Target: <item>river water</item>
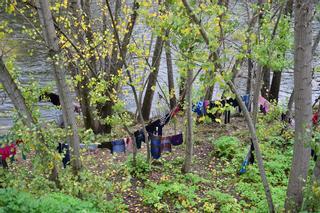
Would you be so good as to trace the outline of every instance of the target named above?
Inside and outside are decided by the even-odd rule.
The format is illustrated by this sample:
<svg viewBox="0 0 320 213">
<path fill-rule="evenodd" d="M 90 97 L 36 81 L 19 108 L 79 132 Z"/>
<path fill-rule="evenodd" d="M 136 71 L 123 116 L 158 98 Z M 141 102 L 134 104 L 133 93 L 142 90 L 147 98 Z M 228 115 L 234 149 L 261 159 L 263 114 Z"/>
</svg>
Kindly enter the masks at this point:
<svg viewBox="0 0 320 213">
<path fill-rule="evenodd" d="M 0 20 L 8 20 L 11 26 L 14 30 L 14 35 L 4 41 L 0 41 L 0 44 L 10 50 L 7 55 L 16 55 L 15 64 L 16 68 L 20 73 L 20 80 L 23 85 L 27 85 L 34 81 L 38 82 L 41 86 L 52 85 L 54 88 L 54 82 L 52 74 L 52 66 L 48 60 L 48 56 L 44 47 L 40 44 L 35 43 L 31 40 L 23 33 L 22 26 L 26 24 L 25 21 L 20 18 L 5 15 L 4 13 L 0 13 Z M 7 130 L 13 125 L 13 106 L 10 100 L 4 92 L 0 90 L 0 132 Z M 293 72 L 291 68 L 287 70 L 283 71 L 280 93 L 280 101 L 284 104 L 290 95 L 293 87 Z M 52 120 L 56 118 L 58 112 L 49 107 L 51 103 L 39 103 L 41 111 L 41 118 L 47 120 Z M 155 94 L 152 112 L 152 116 L 162 113 L 165 107 L 164 101 L 159 100 L 159 89 L 157 89 Z M 165 54 L 162 54 L 159 76 L 159 82 L 165 89 L 167 84 L 167 80 Z M 246 79 L 245 66 L 243 66 L 240 76 L 236 79 L 236 83 L 242 94 L 246 93 L 245 92 Z M 317 98 L 320 94 L 319 88 L 320 78 L 319 74 L 315 72 L 315 78 L 313 84 L 313 99 Z M 126 102 L 128 110 L 135 111 L 135 103 L 132 95 L 123 96 Z M 319 58 L 317 55 L 314 60 L 314 66 L 318 65 Z M 220 93 L 217 85 L 213 96 L 215 96 Z M 175 69 L 175 80 L 177 83 L 178 76 L 176 66 Z M 138 33 L 145 30 L 141 26 L 140 29 L 138 27 Z M 319 29 L 318 25 L 315 25 L 315 32 Z M 162 107 L 155 107 L 159 102 Z M 31 50 L 33 54 L 29 54 Z M 213 97 L 214 99 L 219 97 Z"/>
</svg>

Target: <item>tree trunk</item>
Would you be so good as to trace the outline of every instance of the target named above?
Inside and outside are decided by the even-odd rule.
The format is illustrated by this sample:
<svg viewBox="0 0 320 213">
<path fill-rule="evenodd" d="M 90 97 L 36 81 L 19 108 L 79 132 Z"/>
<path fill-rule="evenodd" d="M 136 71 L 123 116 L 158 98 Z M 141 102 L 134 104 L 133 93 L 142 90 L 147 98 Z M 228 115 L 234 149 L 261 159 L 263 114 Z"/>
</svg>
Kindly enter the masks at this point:
<svg viewBox="0 0 320 213">
<path fill-rule="evenodd" d="M 166 41 L 165 42 L 165 50 L 166 56 L 167 70 L 169 93 L 170 104 L 170 108 L 172 111 L 175 107 L 177 102 L 176 99 L 174 83 L 173 68 L 171 52 L 170 45 L 170 41 L 168 40 Z"/>
<path fill-rule="evenodd" d="M 259 110 L 259 106 L 258 102 L 261 90 L 262 85 L 262 81 L 264 77 L 264 73 L 266 72 L 268 68 L 264 67 L 265 66 L 258 65 L 256 72 L 256 76 L 255 87 L 253 93 L 253 104 L 252 117 L 254 126 L 256 125 L 258 112 Z M 260 29 L 262 24 L 263 18 L 263 4 L 267 3 L 266 2 L 266 0 L 259 0 L 258 3 L 259 7 L 262 12 L 260 12 L 259 17 L 258 36 L 258 42 L 260 42 Z"/>
<path fill-rule="evenodd" d="M 188 69 L 187 74 L 187 81 L 186 100 L 186 116 L 187 120 L 186 139 L 185 160 L 182 169 L 183 173 L 187 173 L 191 171 L 193 152 L 192 129 L 193 126 L 192 121 L 192 85 L 193 73 L 192 69 Z"/>
<path fill-rule="evenodd" d="M 71 93 L 68 85 L 66 79 L 66 72 L 63 66 L 63 62 L 59 53 L 60 50 L 56 33 L 48 0 L 38 0 L 38 10 L 40 22 L 42 24 L 43 34 L 49 50 L 50 57 L 52 58 L 54 67 L 54 75 L 58 90 L 60 98 L 63 113 L 64 121 L 66 128 L 69 129 L 71 134 L 68 134 L 68 137 L 71 148 L 72 157 L 71 161 L 74 172 L 78 173 L 81 168 L 80 153 L 80 138 L 78 133 L 78 129 L 76 125 L 76 121 Z"/>
<path fill-rule="evenodd" d="M 185 109 L 184 108 L 185 96 L 185 89 L 186 89 L 185 85 L 186 80 L 185 76 L 180 75 L 179 90 L 179 101 L 181 104 L 181 110 Z"/>
<path fill-rule="evenodd" d="M 273 75 L 272 81 L 269 94 L 269 100 L 273 100 L 277 102 L 278 102 L 279 96 L 280 87 L 281 83 L 282 72 L 280 71 L 275 71 L 274 70 Z"/>
<path fill-rule="evenodd" d="M 93 114 L 94 109 L 90 104 L 90 100 L 88 84 L 89 84 L 89 79 L 92 75 L 91 70 L 87 71 L 79 71 L 79 61 L 73 62 L 75 63 L 69 62 L 69 68 L 71 72 L 72 77 L 74 78 L 78 75 L 82 76 L 82 80 L 77 84 L 75 88 L 78 99 L 80 104 L 84 125 L 86 129 L 92 129 L 97 134 L 97 126 L 98 122 L 93 118 L 95 118 Z M 84 47 L 85 45 L 85 38 L 87 34 L 88 43 L 92 43 L 92 34 L 89 35 L 80 28 L 80 25 L 75 24 L 81 22 L 82 12 L 85 13 L 84 17 L 86 21 L 86 25 L 89 25 L 90 17 L 90 4 L 87 0 L 81 4 L 81 0 L 71 0 L 70 3 L 70 8 L 74 19 L 71 19 L 71 24 L 73 32 L 78 32 L 79 36 L 78 39 L 80 44 Z M 96 70 L 95 59 L 93 62 L 93 58 L 90 58 L 90 67 Z M 69 58 L 72 58 L 72 52 L 69 51 L 68 54 Z M 84 11 L 81 9 L 83 4 Z"/>
<path fill-rule="evenodd" d="M 290 16 L 291 17 L 292 17 L 293 11 L 293 6 L 294 0 L 287 0 L 286 6 L 285 9 L 285 14 Z"/>
<path fill-rule="evenodd" d="M 268 96 L 270 88 L 270 70 L 269 68 L 265 68 L 263 75 L 263 84 L 261 90 L 261 94 L 264 98 L 269 99 Z"/>
<path fill-rule="evenodd" d="M 262 82 L 262 77 L 264 73 L 265 67 L 258 65 L 258 67 L 256 73 L 256 77 L 255 88 L 253 92 L 253 104 L 252 117 L 254 125 L 256 125 L 258 112 L 259 112 L 259 104 L 258 104 L 260 93 Z"/>
<path fill-rule="evenodd" d="M 285 210 L 288 212 L 295 212 L 300 211 L 303 200 L 303 190 L 307 178 L 310 155 L 310 148 L 309 144 L 311 140 L 312 125 L 311 121 L 312 117 L 312 89 L 311 87 L 312 71 L 311 63 L 312 59 L 312 18 L 314 10 L 314 4 L 313 0 L 296 0 L 295 9 L 295 33 L 294 82 L 295 120 L 295 138 L 294 151 L 291 170 L 289 178 L 289 182 L 287 192 L 287 196 L 285 204 Z"/>
<path fill-rule="evenodd" d="M 246 93 L 250 95 L 251 94 L 252 86 L 252 77 L 253 63 L 251 59 L 249 57 L 248 60 L 248 75 L 247 82 Z M 250 55 L 251 50 L 249 53 Z"/>
<path fill-rule="evenodd" d="M 152 103 L 158 75 L 160 65 L 162 49 L 163 47 L 163 40 L 161 36 L 158 36 L 156 40 L 156 44 L 155 44 L 153 56 L 152 61 L 152 69 L 148 79 L 148 82 L 142 107 L 142 113 L 144 120 L 148 120 L 151 112 Z"/>
<path fill-rule="evenodd" d="M 12 78 L 4 63 L 2 56 L 0 56 L 0 81 L 4 88 L 4 89 L 10 98 L 18 113 L 22 119 L 23 123 L 30 128 L 36 123 L 32 115 L 32 113 L 29 109 L 23 96 L 20 89 L 19 89 L 17 85 Z"/>
<path fill-rule="evenodd" d="M 275 212 L 271 193 L 267 179 L 264 167 L 263 160 L 256 132 L 254 121 L 251 117 L 249 112 L 247 108 L 241 98 L 241 97 L 237 91 L 237 90 L 232 81 L 228 81 L 227 83 L 229 86 L 231 90 L 236 96 L 236 98 L 245 117 L 251 136 L 253 145 L 254 145 L 254 149 L 257 160 L 261 179 L 264 187 L 265 193 L 269 208 L 269 212 Z"/>
</svg>

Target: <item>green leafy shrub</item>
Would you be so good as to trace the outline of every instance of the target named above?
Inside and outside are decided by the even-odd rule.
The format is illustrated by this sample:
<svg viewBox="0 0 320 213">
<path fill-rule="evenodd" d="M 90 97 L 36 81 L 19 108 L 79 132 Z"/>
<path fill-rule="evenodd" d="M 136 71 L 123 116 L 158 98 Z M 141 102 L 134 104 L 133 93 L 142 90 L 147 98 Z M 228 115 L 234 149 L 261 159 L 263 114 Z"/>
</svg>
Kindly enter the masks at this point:
<svg viewBox="0 0 320 213">
<path fill-rule="evenodd" d="M 93 203 L 105 212 L 122 211 L 127 208 L 123 203 L 122 198 L 118 197 L 118 193 L 114 193 L 113 184 L 104 178 L 104 175 L 97 175 L 92 172 L 88 170 L 84 169 L 80 172 L 79 177 L 75 177 L 72 172 L 70 168 L 60 172 L 61 192 L 68 195 L 76 197 L 81 197 L 81 199 L 89 201 Z M 111 199 L 107 199 L 107 195 L 110 195 Z"/>
<path fill-rule="evenodd" d="M 15 213 L 24 212 L 30 212 L 28 213 L 37 212 L 59 213 L 64 212 L 98 212 L 102 211 L 95 208 L 93 203 L 87 201 L 83 201 L 79 199 L 60 193 L 50 193 L 37 198 L 30 194 L 25 192 L 21 192 L 14 189 L 0 189 L 0 212 L 17 212 Z"/>
<path fill-rule="evenodd" d="M 233 157 L 236 153 L 239 148 L 239 140 L 235 137 L 227 136 L 223 136 L 214 141 L 212 143 L 215 148 L 215 153 L 216 153 L 218 157 L 224 157 L 230 159 L 234 158 Z"/>
<path fill-rule="evenodd" d="M 167 208 L 168 211 L 170 206 L 174 206 L 175 210 L 193 208 L 197 203 L 197 199 L 198 197 L 196 193 L 197 186 L 188 186 L 182 183 L 171 181 L 164 181 L 160 183 L 148 182 L 147 187 L 139 191 L 139 193 L 144 199 L 145 204 L 150 205 L 158 209 L 158 210 Z"/>
<path fill-rule="evenodd" d="M 138 178 L 145 179 L 147 178 L 147 174 L 151 171 L 151 167 L 149 163 L 146 161 L 145 157 L 141 154 L 137 154 L 136 159 L 136 166 L 133 165 L 133 160 L 132 155 L 129 156 L 127 161 L 124 163 L 123 168 L 125 170 L 131 175 Z"/>
<path fill-rule="evenodd" d="M 208 191 L 206 195 L 206 203 L 210 202 L 211 203 L 215 203 L 215 207 L 220 211 L 218 212 L 241 212 L 241 207 L 236 199 L 232 196 L 226 193 L 221 192 L 216 190 L 210 190 L 212 191 Z M 204 209 L 205 211 L 206 212 L 210 212 L 209 211 Z M 205 205 L 204 208 L 206 207 Z"/>
</svg>

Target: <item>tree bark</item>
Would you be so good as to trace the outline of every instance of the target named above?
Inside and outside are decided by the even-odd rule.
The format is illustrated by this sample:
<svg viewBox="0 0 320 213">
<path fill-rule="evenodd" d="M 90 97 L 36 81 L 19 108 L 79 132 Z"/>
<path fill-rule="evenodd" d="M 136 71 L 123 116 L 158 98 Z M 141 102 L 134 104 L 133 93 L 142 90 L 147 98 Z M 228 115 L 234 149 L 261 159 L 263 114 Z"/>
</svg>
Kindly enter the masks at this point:
<svg viewBox="0 0 320 213">
<path fill-rule="evenodd" d="M 253 124 L 256 125 L 258 112 L 259 112 L 259 106 L 258 102 L 261 90 L 261 88 L 263 84 L 263 80 L 265 72 L 269 69 L 268 68 L 259 64 L 257 68 L 256 73 L 255 87 L 253 93 L 253 107 L 252 114 Z M 258 42 L 260 42 L 260 29 L 262 24 L 263 18 L 263 4 L 267 1 L 263 0 L 260 0 L 258 1 L 259 7 L 262 12 L 260 12 L 259 17 L 258 36 Z"/>
<path fill-rule="evenodd" d="M 272 81 L 269 94 L 269 100 L 273 100 L 277 102 L 278 102 L 279 96 L 280 87 L 281 83 L 282 71 L 275 71 L 274 70 L 273 75 Z"/>
<path fill-rule="evenodd" d="M 193 125 L 192 122 L 192 85 L 193 73 L 192 69 L 188 69 L 187 74 L 187 81 L 186 100 L 186 116 L 187 120 L 186 139 L 185 159 L 182 169 L 183 173 L 187 173 L 191 171 L 192 162 L 193 152 L 192 130 Z"/>
<path fill-rule="evenodd" d="M 259 170 L 262 181 L 264 187 L 265 193 L 269 208 L 269 212 L 275 212 L 271 193 L 269 185 L 267 179 L 265 171 L 264 166 L 262 155 L 260 149 L 259 143 L 257 138 L 255 125 L 252 118 L 251 117 L 249 112 L 237 90 L 232 81 L 228 81 L 227 83 L 229 86 L 231 90 L 236 96 L 236 98 L 245 117 L 251 136 L 253 145 L 254 145 L 254 149 L 257 160 Z"/>
<path fill-rule="evenodd" d="M 265 67 L 263 67 L 259 65 L 258 66 L 256 73 L 256 78 L 255 87 L 253 95 L 253 104 L 252 117 L 254 125 L 256 125 L 258 112 L 259 112 L 259 104 L 258 104 L 260 93 L 262 82 L 262 77 L 264 73 L 265 69 L 268 69 Z"/>
<path fill-rule="evenodd" d="M 312 57 L 312 20 L 314 9 L 314 0 L 296 0 L 295 7 L 295 51 L 294 62 L 295 60 L 294 69 L 294 87 L 295 117 L 295 138 L 294 151 L 291 170 L 289 178 L 289 182 L 287 192 L 287 196 L 285 204 L 285 210 L 288 212 L 295 212 L 300 211 L 303 200 L 303 189 L 306 183 L 310 156 L 310 145 L 312 129 L 312 125 L 311 121 L 312 117 L 312 87 L 311 83 L 312 77 L 312 69 L 311 65 Z"/>
<path fill-rule="evenodd" d="M 68 137 L 71 148 L 72 157 L 71 162 L 74 172 L 78 173 L 81 168 L 80 151 L 80 138 L 78 133 L 78 129 L 76 125 L 76 120 L 73 107 L 70 89 L 66 81 L 66 72 L 63 66 L 63 62 L 59 54 L 60 50 L 52 16 L 50 9 L 50 5 L 48 0 L 38 0 L 37 2 L 39 18 L 41 23 L 44 37 L 46 42 L 49 49 L 49 53 L 51 58 L 54 62 L 54 75 L 58 90 L 60 98 L 63 113 L 64 121 L 66 127 L 71 130 L 71 134 L 68 134 Z"/>
<path fill-rule="evenodd" d="M 10 98 L 18 113 L 22 119 L 23 123 L 30 128 L 36 123 L 32 115 L 32 113 L 29 109 L 23 96 L 20 89 L 19 89 L 17 85 L 12 78 L 4 63 L 3 58 L 4 57 L 0 56 L 0 81 L 4 88 L 4 89 Z"/>
<path fill-rule="evenodd" d="M 172 58 L 171 54 L 170 41 L 168 40 L 166 41 L 165 42 L 165 50 L 166 56 L 167 70 L 168 82 L 169 94 L 170 104 L 170 108 L 172 111 L 175 107 L 177 102 L 176 99 L 174 82 L 173 69 Z"/>
<path fill-rule="evenodd" d="M 152 61 L 152 69 L 148 79 L 148 82 L 142 106 L 142 113 L 144 120 L 148 120 L 151 112 L 152 103 L 158 75 L 160 65 L 161 57 L 163 46 L 163 39 L 159 35 L 156 40 L 156 43 L 154 49 Z"/>
<path fill-rule="evenodd" d="M 270 78 L 271 78 L 270 74 L 270 70 L 271 69 L 267 68 L 264 70 L 263 77 L 263 84 L 261 90 L 261 94 L 264 98 L 269 99 L 268 94 L 269 94 L 270 86 Z"/>
<path fill-rule="evenodd" d="M 80 71 L 79 66 L 79 61 L 69 63 L 69 68 L 71 72 L 72 77 L 74 78 L 78 75 L 82 76 L 82 81 L 78 82 L 75 88 L 78 99 L 80 104 L 84 125 L 86 129 L 92 129 L 96 133 L 98 133 L 97 129 L 98 125 L 98 121 L 94 118 L 93 112 L 94 110 L 90 103 L 90 97 L 88 85 L 89 83 L 89 79 L 92 75 L 91 71 Z M 86 25 L 89 25 L 90 21 L 90 4 L 87 0 L 81 4 L 81 0 L 73 0 L 69 2 L 72 15 L 79 24 L 81 21 L 82 13 L 85 13 L 84 17 Z M 83 46 L 85 46 L 85 37 L 87 36 L 89 43 L 92 43 L 92 33 L 88 33 L 83 31 L 78 24 L 74 22 L 74 19 L 71 19 L 71 23 L 72 29 L 74 33 L 78 32 L 79 36 L 78 37 L 79 43 Z M 96 66 L 96 61 L 91 56 L 90 61 L 90 67 L 94 69 L 93 71 L 97 73 Z M 72 52 L 68 51 L 69 58 L 72 58 Z M 84 9 L 82 11 L 82 4 Z"/>
</svg>

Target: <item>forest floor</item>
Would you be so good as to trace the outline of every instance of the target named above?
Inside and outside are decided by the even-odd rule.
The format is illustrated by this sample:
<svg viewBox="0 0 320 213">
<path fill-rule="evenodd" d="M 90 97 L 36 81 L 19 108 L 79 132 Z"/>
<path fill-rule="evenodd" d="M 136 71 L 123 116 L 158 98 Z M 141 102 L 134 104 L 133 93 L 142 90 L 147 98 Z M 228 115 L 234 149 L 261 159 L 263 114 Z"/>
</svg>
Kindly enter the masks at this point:
<svg viewBox="0 0 320 213">
<path fill-rule="evenodd" d="M 89 201 L 93 196 L 95 200 L 100 197 L 111 202 L 113 206 L 109 207 L 116 212 L 255 212 L 267 212 L 268 210 L 263 188 L 256 163 L 248 166 L 245 174 L 239 175 L 240 168 L 250 146 L 250 139 L 244 118 L 234 116 L 228 125 L 215 123 L 205 124 L 194 124 L 194 154 L 192 172 L 184 175 L 181 170 L 185 154 L 185 145 L 173 146 L 172 153 L 163 153 L 159 160 L 152 160 L 151 164 L 146 164 L 146 145 L 142 146 L 137 157 L 137 167 L 132 166 L 132 156 L 127 153 L 111 155 L 110 151 L 106 149 L 99 149 L 94 152 L 84 151 L 82 157 L 87 172 L 82 177 L 83 187 L 69 185 L 70 177 L 66 171 L 60 178 L 62 182 L 62 192 L 74 196 L 73 188 L 81 192 Z M 277 212 L 283 211 L 286 190 L 291 162 L 293 138 L 293 132 L 291 128 L 284 129 L 284 125 L 279 119 L 279 112 L 273 112 L 266 116 L 260 116 L 257 130 L 267 175 Z M 175 123 L 170 123 L 163 129 L 164 135 L 171 135 L 180 131 L 185 132 L 183 117 L 178 117 Z M 17 171 L 23 166 L 30 166 L 31 160 L 20 162 L 13 170 Z"/>
</svg>

